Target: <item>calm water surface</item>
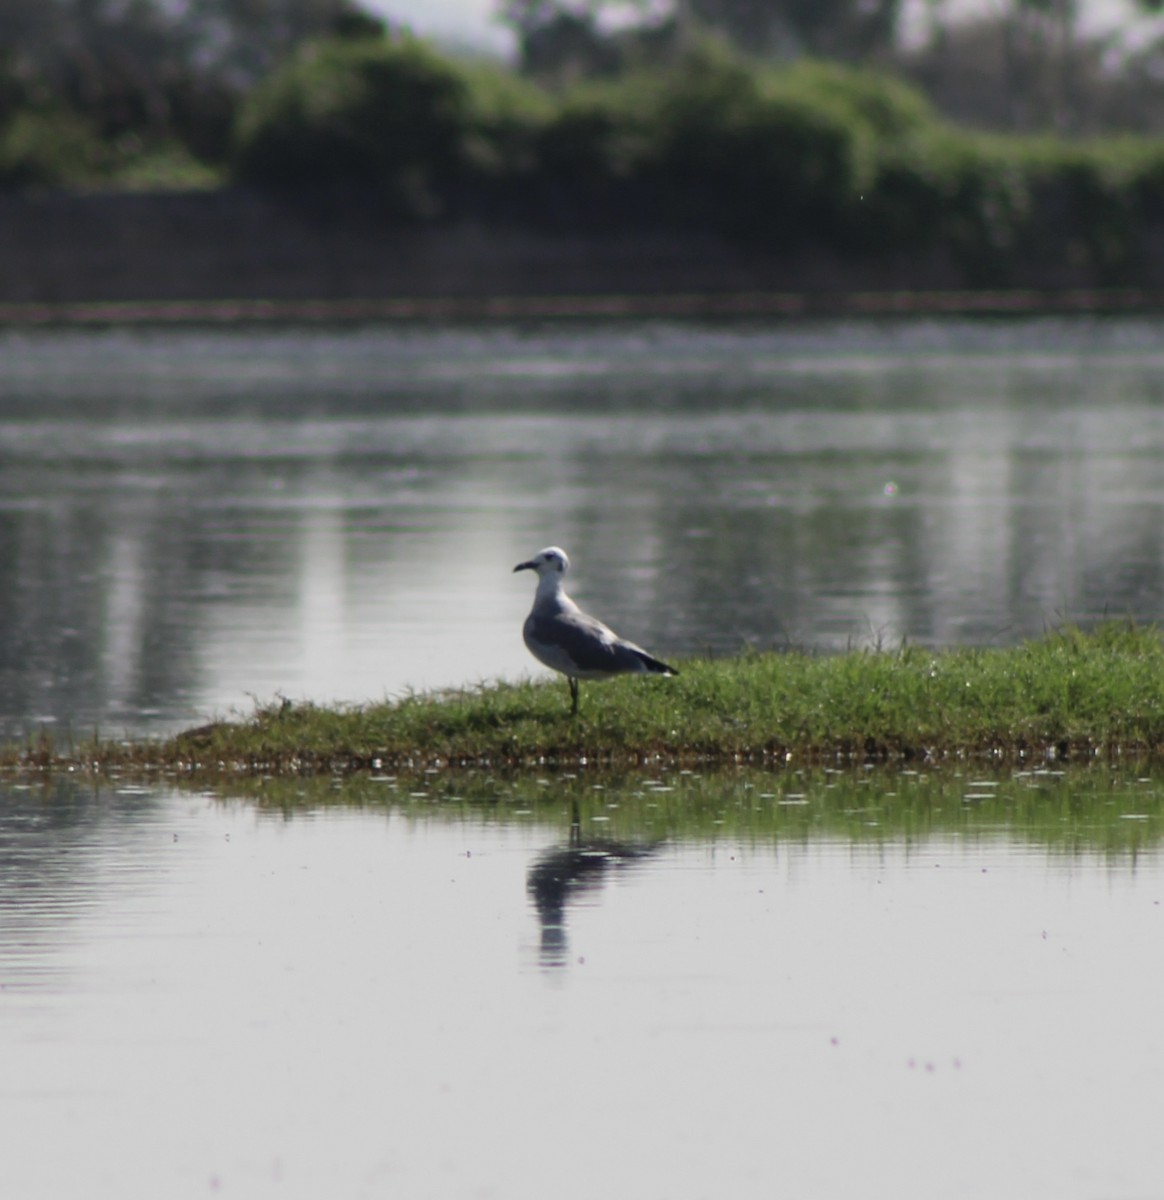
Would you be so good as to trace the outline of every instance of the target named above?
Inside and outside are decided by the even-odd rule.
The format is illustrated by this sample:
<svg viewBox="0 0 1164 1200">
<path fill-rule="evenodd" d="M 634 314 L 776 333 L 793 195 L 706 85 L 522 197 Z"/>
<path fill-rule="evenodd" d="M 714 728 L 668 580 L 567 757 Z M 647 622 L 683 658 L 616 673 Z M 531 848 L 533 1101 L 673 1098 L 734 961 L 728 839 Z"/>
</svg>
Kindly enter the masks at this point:
<svg viewBox="0 0 1164 1200">
<path fill-rule="evenodd" d="M 571 551 L 576 596 L 663 657 L 793 643 L 825 648 L 901 638 L 938 643 L 1008 643 L 1064 619 L 1090 621 L 1106 613 L 1157 619 L 1164 590 L 1164 329 L 1157 320 L 925 321 L 706 325 L 669 323 L 198 331 L 3 332 L 0 346 L 0 734 L 48 723 L 75 732 L 166 729 L 276 695 L 357 701 L 538 671 L 519 640 L 531 586 L 510 567 L 549 542 Z"/>
<path fill-rule="evenodd" d="M 223 796 L 117 784 L 0 784 L 0 1197 L 46 1197 L 644 1197 L 801 1196 L 1139 1198 L 1162 1195 L 1164 780 L 1101 768 L 1079 775 L 871 774 L 498 778 L 455 773 L 408 780 L 238 782 Z M 353 701 L 532 672 L 519 634 L 531 587 L 511 566 L 550 541 L 570 549 L 579 599 L 663 656 L 794 643 L 828 649 L 876 639 L 1006 644 L 1064 618 L 1159 617 L 1164 576 L 1164 341 L 1156 321 L 676 324 L 0 333 L 0 731 L 159 731 L 276 695 Z"/>
<path fill-rule="evenodd" d="M 237 799 L 132 787 L 4 787 L 0 797 L 0 1129 L 0 1195 L 18 1197 L 579 1197 L 825 1196 L 1063 1198 L 1159 1196 L 1164 1169 L 1158 1117 L 1163 1103 L 1164 780 L 1095 772 L 1070 779 L 1039 772 L 1016 777 L 747 774 L 719 777 L 367 780 L 349 786 L 257 784 Z"/>
</svg>

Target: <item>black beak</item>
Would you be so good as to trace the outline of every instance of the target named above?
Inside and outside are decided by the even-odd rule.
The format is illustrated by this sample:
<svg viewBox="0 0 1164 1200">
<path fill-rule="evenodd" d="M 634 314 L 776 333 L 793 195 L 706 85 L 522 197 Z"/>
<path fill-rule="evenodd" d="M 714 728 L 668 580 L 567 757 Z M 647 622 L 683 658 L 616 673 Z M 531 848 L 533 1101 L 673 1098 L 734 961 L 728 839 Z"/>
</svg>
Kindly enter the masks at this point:
<svg viewBox="0 0 1164 1200">
<path fill-rule="evenodd" d="M 513 569 L 514 573 L 527 569 L 536 570 L 537 564 L 531 560 L 526 562 L 520 563 Z"/>
</svg>

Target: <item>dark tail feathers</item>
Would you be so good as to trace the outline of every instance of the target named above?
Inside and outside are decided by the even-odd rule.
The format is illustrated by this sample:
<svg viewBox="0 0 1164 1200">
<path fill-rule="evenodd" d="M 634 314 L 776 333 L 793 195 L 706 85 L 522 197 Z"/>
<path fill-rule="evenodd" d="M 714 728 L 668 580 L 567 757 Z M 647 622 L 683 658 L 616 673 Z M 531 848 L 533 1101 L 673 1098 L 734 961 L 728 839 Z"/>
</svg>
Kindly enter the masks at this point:
<svg viewBox="0 0 1164 1200">
<path fill-rule="evenodd" d="M 649 672 L 665 675 L 677 676 L 679 672 L 671 666 L 643 651 L 635 651 L 639 660 Z"/>
</svg>

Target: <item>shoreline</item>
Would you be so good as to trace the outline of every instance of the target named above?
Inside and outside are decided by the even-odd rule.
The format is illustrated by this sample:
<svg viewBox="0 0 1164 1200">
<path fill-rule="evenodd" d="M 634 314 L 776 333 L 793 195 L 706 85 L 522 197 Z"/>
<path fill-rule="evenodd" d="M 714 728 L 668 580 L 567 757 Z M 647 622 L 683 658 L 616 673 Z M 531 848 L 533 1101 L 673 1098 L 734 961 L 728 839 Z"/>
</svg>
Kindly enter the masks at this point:
<svg viewBox="0 0 1164 1200">
<path fill-rule="evenodd" d="M 0 326 L 272 322 L 469 321 L 540 319 L 881 317 L 931 315 L 990 316 L 1164 311 L 1164 233 L 1133 269 L 1120 274 L 1059 258 L 1015 255 L 992 267 L 960 263 L 949 246 L 863 257 L 809 242 L 784 252 L 694 230 L 549 228 L 507 220 L 411 225 L 385 223 L 368 205 L 314 206 L 231 187 L 207 192 L 0 195 Z"/>
<path fill-rule="evenodd" d="M 1164 290 L 1123 288 L 1050 290 L 1019 289 L 817 292 L 718 292 L 462 296 L 403 296 L 379 298 L 134 300 L 38 301 L 0 302 L 0 327 L 89 327 L 113 325 L 342 324 L 414 322 L 499 322 L 519 320 L 722 319 L 825 319 L 941 316 L 958 317 L 1029 317 L 1075 315 L 1115 316 L 1164 312 Z"/>
</svg>

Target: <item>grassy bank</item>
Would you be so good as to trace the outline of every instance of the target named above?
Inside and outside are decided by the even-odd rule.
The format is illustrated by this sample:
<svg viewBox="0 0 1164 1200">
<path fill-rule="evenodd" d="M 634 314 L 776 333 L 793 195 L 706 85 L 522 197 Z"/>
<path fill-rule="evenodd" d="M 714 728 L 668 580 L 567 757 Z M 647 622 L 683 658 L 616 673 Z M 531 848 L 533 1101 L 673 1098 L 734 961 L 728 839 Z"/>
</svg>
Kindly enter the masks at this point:
<svg viewBox="0 0 1164 1200">
<path fill-rule="evenodd" d="M 43 739 L 4 752 L 7 766 L 153 767 L 189 771 L 326 772 L 461 766 L 515 767 L 538 764 L 710 763 L 854 760 L 938 760 L 975 754 L 1010 759 L 1051 755 L 1064 760 L 1164 752 L 1164 639 L 1158 629 L 1110 622 L 1088 633 L 1068 628 L 1013 648 L 935 650 L 914 646 L 827 656 L 794 652 L 684 662 L 676 679 L 629 678 L 606 684 L 583 684 L 581 713 L 572 719 L 564 681 L 493 685 L 373 705 L 332 708 L 286 702 L 259 708 L 249 717 L 212 723 L 162 742 L 138 744 L 96 741 L 66 748 Z"/>
</svg>

